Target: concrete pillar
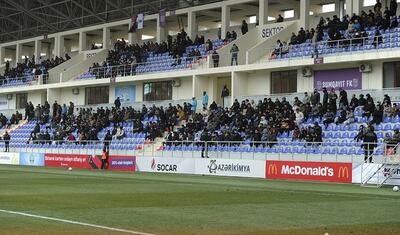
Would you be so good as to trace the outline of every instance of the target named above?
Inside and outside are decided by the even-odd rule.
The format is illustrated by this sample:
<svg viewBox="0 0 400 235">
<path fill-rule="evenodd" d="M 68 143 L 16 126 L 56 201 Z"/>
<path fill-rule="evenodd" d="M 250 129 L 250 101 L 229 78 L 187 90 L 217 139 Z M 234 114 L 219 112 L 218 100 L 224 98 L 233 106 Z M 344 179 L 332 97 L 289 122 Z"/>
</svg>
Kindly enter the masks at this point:
<svg viewBox="0 0 400 235">
<path fill-rule="evenodd" d="M 258 17 L 259 25 L 266 25 L 268 22 L 268 6 L 269 0 L 259 0 L 259 12 Z"/>
<path fill-rule="evenodd" d="M 157 33 L 156 40 L 158 43 L 162 43 L 160 42 L 165 41 L 166 36 L 166 32 L 165 27 L 160 27 L 160 19 L 158 14 L 157 17 Z"/>
<path fill-rule="evenodd" d="M 344 8 L 345 0 L 339 0 L 338 3 L 338 8 L 339 6 L 338 10 L 340 19 L 344 18 L 342 17 L 345 16 L 345 10 Z M 336 8 L 336 5 L 335 6 Z"/>
<path fill-rule="evenodd" d="M 351 17 L 353 13 L 353 0 L 345 0 L 346 7 L 345 14 L 350 16 Z"/>
<path fill-rule="evenodd" d="M 187 25 L 188 23 L 187 33 L 189 37 L 193 40 L 195 37 L 197 33 L 198 29 L 197 30 L 196 16 L 196 12 L 190 11 L 188 13 L 188 20 Z"/>
<path fill-rule="evenodd" d="M 353 7 L 353 13 L 357 14 L 358 15 L 359 15 L 362 9 L 363 5 L 363 0 L 354 0 L 352 1 Z"/>
<path fill-rule="evenodd" d="M 20 62 L 22 61 L 22 57 L 21 59 L 22 53 L 22 44 L 18 43 L 16 45 L 16 54 L 15 65 Z"/>
<path fill-rule="evenodd" d="M 38 63 L 42 49 L 42 42 L 39 40 L 35 40 L 35 46 L 34 50 L 35 62 Z"/>
<path fill-rule="evenodd" d="M 87 50 L 87 36 L 86 32 L 79 32 L 79 52 L 81 52 Z"/>
<path fill-rule="evenodd" d="M 4 62 L 5 54 L 5 47 L 0 47 L 0 66 L 6 62 Z"/>
<path fill-rule="evenodd" d="M 309 21 L 310 15 L 309 17 L 310 7 L 310 0 L 300 0 L 300 27 L 303 27 L 305 29 L 309 29 Z"/>
<path fill-rule="evenodd" d="M 111 37 L 110 28 L 108 27 L 104 27 L 103 30 L 103 49 L 110 49 L 111 47 Z"/>
<path fill-rule="evenodd" d="M 227 31 L 231 30 L 230 29 L 230 7 L 225 5 L 226 6 L 222 6 L 221 23 L 221 38 L 225 38 Z"/>
<path fill-rule="evenodd" d="M 60 35 L 57 35 L 55 39 L 55 56 L 62 57 L 64 56 L 64 37 Z"/>
</svg>

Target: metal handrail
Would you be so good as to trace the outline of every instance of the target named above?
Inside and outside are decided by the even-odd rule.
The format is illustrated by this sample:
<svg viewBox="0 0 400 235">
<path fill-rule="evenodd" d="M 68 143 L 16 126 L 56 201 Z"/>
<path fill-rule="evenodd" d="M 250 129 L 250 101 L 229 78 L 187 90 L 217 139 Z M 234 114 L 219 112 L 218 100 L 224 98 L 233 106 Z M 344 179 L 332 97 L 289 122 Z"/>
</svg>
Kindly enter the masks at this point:
<svg viewBox="0 0 400 235">
<path fill-rule="evenodd" d="M 322 41 L 314 43 L 307 42 L 299 44 L 291 45 L 287 45 L 288 51 L 284 53 L 290 55 L 286 58 L 271 58 L 271 55 L 276 51 L 277 47 L 266 49 L 270 52 L 266 55 L 267 61 L 273 61 L 282 59 L 284 60 L 289 59 L 289 60 L 294 58 L 299 59 L 306 57 L 318 57 L 320 53 L 318 51 L 317 55 L 313 54 L 317 51 L 315 50 L 323 50 L 317 47 L 321 46 L 328 45 L 329 49 L 336 48 L 336 49 L 341 48 L 349 48 L 349 51 L 344 52 L 336 50 L 335 55 L 348 52 L 353 52 L 353 46 L 365 45 L 366 42 L 372 42 L 372 44 L 367 44 L 374 46 L 376 50 L 379 50 L 379 44 L 383 44 L 385 38 L 389 38 L 389 42 L 390 44 L 388 48 L 392 48 L 392 40 L 394 33 L 390 33 L 390 35 L 385 37 L 381 35 L 379 36 L 372 36 L 356 38 L 349 38 L 345 39 L 335 40 Z M 296 56 L 292 55 L 294 49 L 298 47 L 298 45 L 303 45 L 306 44 L 311 48 L 312 52 L 310 55 Z M 372 49 L 365 49 L 362 46 L 361 50 L 354 50 L 354 52 L 365 51 L 369 51 Z M 278 54 L 282 55 L 283 46 L 282 45 Z M 262 60 L 258 63 L 263 63 L 266 61 Z M 334 53 L 328 53 L 331 55 Z M 379 38 L 382 39 L 380 42 Z"/>
<path fill-rule="evenodd" d="M 86 72 L 80 74 L 75 78 L 76 80 L 81 79 L 81 77 L 81 76 L 86 75 L 94 75 L 93 77 L 87 78 L 82 78 L 83 79 L 90 79 L 109 78 L 119 76 L 123 77 L 126 76 L 133 76 L 137 74 L 137 69 L 139 66 L 143 66 L 147 65 L 154 64 L 154 62 L 140 62 L 142 63 L 137 63 L 120 65 L 106 66 L 102 66 L 94 68 L 91 68 Z M 205 59 L 207 59 L 207 55 L 201 55 L 203 56 L 186 57 L 186 61 L 191 60 L 192 60 L 192 63 L 189 63 L 192 65 Z M 162 72 L 160 71 L 153 71 L 155 72 L 149 71 L 151 72 L 144 72 L 139 74 L 153 73 Z M 182 60 L 181 63 L 176 65 L 177 66 L 181 65 L 183 62 Z M 189 67 L 185 67 L 185 69 L 192 69 Z M 174 64 L 174 63 L 171 63 L 171 65 Z M 174 62 L 176 61 L 176 57 L 175 60 Z"/>
</svg>

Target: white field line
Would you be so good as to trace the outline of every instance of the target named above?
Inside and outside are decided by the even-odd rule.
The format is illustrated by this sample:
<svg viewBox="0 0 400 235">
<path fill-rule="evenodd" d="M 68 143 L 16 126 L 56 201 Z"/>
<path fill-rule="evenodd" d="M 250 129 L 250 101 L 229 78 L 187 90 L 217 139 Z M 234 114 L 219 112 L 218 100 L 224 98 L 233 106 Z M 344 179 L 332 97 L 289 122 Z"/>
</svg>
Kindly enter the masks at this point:
<svg viewBox="0 0 400 235">
<path fill-rule="evenodd" d="M 56 218 L 31 214 L 22 212 L 13 211 L 0 209 L 0 212 L 11 214 L 19 215 L 23 216 L 30 217 L 47 220 L 55 221 L 59 222 L 72 224 L 90 227 L 106 230 L 114 231 L 117 232 L 133 234 L 140 235 L 156 235 L 154 234 L 148 233 L 130 230 L 116 228 L 99 225 L 69 220 Z"/>
</svg>

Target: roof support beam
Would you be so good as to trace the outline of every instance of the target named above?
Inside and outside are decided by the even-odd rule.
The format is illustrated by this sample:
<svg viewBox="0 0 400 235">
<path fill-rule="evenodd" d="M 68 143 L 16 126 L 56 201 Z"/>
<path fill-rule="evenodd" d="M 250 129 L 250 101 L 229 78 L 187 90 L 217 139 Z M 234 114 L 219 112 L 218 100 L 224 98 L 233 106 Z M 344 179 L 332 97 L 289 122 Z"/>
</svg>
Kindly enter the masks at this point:
<svg viewBox="0 0 400 235">
<path fill-rule="evenodd" d="M 32 18 L 37 21 L 45 25 L 51 29 L 53 29 L 55 31 L 59 30 L 54 26 L 49 23 L 45 20 L 38 16 L 32 13 L 23 6 L 20 5 L 12 0 L 6 0 L 7 3 L 12 6 L 16 8 L 17 9 L 21 9 L 24 13 Z"/>
<path fill-rule="evenodd" d="M 52 11 L 68 20 L 68 22 L 70 22 L 74 24 L 75 26 L 80 27 L 81 27 L 81 24 L 73 20 L 73 19 L 62 12 L 60 11 L 56 8 L 50 5 L 50 6 L 47 7 L 52 10 Z M 37 0 L 37 1 L 45 6 L 49 4 L 47 3 L 43 0 Z"/>
<path fill-rule="evenodd" d="M 85 11 L 89 13 L 94 17 L 101 21 L 101 22 L 105 23 L 106 21 L 105 19 L 99 16 L 94 12 L 83 5 L 75 0 L 71 0 L 72 4 L 73 3 L 84 10 Z"/>
</svg>

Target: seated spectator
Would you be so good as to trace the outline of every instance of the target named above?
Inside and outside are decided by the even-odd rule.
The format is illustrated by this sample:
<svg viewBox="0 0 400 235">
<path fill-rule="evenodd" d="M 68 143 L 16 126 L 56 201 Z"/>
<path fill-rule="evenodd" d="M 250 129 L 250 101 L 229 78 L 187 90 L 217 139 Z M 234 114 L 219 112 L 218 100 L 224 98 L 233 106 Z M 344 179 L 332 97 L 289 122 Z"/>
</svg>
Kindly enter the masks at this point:
<svg viewBox="0 0 400 235">
<path fill-rule="evenodd" d="M 323 123 L 325 126 L 325 128 L 327 128 L 329 124 L 334 122 L 335 114 L 331 111 L 333 110 L 328 109 L 325 115 L 324 114 L 324 119 Z"/>
<path fill-rule="evenodd" d="M 277 23 L 285 21 L 284 20 L 284 18 L 280 15 L 282 14 L 278 14 L 278 16 L 276 20 Z"/>
</svg>

